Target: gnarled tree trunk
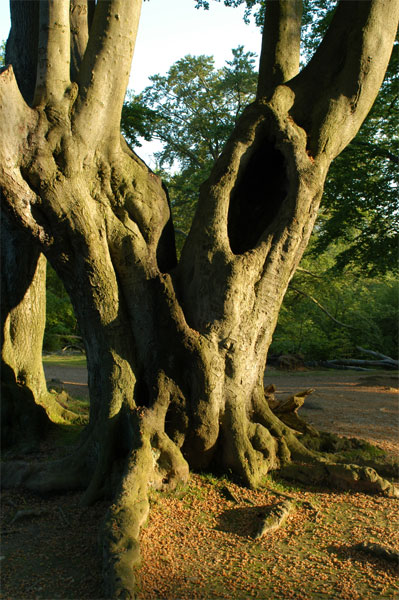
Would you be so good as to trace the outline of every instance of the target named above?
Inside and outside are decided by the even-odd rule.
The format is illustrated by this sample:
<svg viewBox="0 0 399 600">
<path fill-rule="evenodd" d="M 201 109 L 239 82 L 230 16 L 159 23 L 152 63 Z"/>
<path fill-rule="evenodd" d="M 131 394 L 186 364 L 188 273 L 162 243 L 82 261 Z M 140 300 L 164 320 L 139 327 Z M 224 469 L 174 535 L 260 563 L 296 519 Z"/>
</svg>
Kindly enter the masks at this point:
<svg viewBox="0 0 399 600">
<path fill-rule="evenodd" d="M 33 104 L 27 105 L 18 88 L 11 66 L 2 71 L 0 87 L 0 161 L 4 166 L 0 178 L 5 209 L 19 227 L 33 237 L 62 279 L 74 306 L 87 351 L 91 407 L 90 420 L 83 442 L 69 461 L 43 465 L 12 464 L 2 470 L 6 484 L 22 484 L 41 491 L 84 486 L 86 503 L 117 490 L 103 534 L 106 581 L 110 597 L 134 596 L 132 566 L 138 562 L 138 532 L 148 512 L 147 487 L 172 487 L 188 477 L 189 468 L 217 468 L 231 471 L 245 484 L 256 487 L 268 471 L 300 461 L 300 476 L 306 477 L 307 462 L 317 464 L 317 480 L 344 481 L 358 489 L 374 489 L 394 494 L 394 488 L 370 471 L 352 468 L 341 477 L 339 468 L 304 447 L 295 433 L 272 413 L 263 393 L 263 375 L 266 357 L 284 293 L 307 244 L 315 220 L 329 164 L 357 132 L 379 89 L 389 57 L 396 28 L 397 3 L 389 0 L 340 3 L 327 36 L 309 65 L 298 75 L 301 5 L 295 0 L 270 2 L 267 8 L 257 98 L 242 115 L 208 181 L 201 188 L 197 212 L 180 260 L 176 261 L 173 229 L 167 195 L 159 178 L 128 148 L 119 133 L 120 115 L 140 12 L 140 0 L 107 0 L 97 3 L 88 36 L 89 2 L 71 32 L 69 8 L 75 16 L 77 3 L 60 0 L 41 2 L 38 74 Z M 71 45 L 75 62 L 70 69 Z"/>
</svg>

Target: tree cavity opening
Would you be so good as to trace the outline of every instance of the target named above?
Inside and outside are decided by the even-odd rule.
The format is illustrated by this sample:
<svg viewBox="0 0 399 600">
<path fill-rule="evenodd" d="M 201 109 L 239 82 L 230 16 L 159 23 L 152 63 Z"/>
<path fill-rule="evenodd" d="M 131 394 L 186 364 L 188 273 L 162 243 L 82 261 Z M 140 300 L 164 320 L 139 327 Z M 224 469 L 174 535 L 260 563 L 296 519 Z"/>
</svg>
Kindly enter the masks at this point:
<svg viewBox="0 0 399 600">
<path fill-rule="evenodd" d="M 284 156 L 275 146 L 274 142 L 269 139 L 265 139 L 258 143 L 254 143 L 242 157 L 236 183 L 231 193 L 228 217 L 228 233 L 231 250 L 235 254 L 240 254 L 255 247 L 261 235 L 276 217 L 288 191 L 288 180 Z"/>
</svg>

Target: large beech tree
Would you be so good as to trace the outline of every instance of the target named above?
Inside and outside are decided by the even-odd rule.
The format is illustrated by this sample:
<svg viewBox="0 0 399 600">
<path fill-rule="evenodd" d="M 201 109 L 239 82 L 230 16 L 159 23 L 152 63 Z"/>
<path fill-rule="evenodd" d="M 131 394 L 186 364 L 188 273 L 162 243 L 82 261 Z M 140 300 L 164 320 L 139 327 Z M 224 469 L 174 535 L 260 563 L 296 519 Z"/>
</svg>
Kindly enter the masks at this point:
<svg viewBox="0 0 399 600">
<path fill-rule="evenodd" d="M 243 483 L 256 488 L 270 469 L 285 468 L 306 477 L 395 494 L 395 489 L 371 470 L 353 466 L 345 468 L 304 447 L 298 435 L 271 412 L 262 386 L 265 361 L 282 299 L 308 241 L 314 223 L 330 163 L 354 137 L 377 95 L 388 63 L 397 26 L 399 7 L 397 0 L 340 1 L 330 27 L 311 61 L 299 72 L 301 1 L 275 0 L 267 3 L 256 100 L 244 112 L 199 194 L 197 212 L 178 263 L 175 255 L 173 227 L 167 193 L 159 178 L 132 152 L 120 135 L 120 118 L 140 14 L 141 0 L 51 0 L 12 2 L 12 27 L 6 51 L 14 63 L 2 69 L 0 77 L 0 186 L 10 241 L 21 239 L 19 253 L 28 256 L 30 267 L 18 266 L 8 275 L 26 288 L 19 301 L 26 302 L 41 252 L 57 271 L 70 295 L 86 347 L 91 407 L 89 424 L 76 451 L 69 458 L 43 464 L 19 462 L 8 463 L 3 470 L 4 483 L 41 491 L 84 488 L 83 502 L 92 502 L 107 493 L 114 497 L 102 532 L 104 572 L 109 597 L 134 597 L 133 566 L 138 563 L 138 532 L 148 513 L 148 486 L 171 487 L 188 478 L 189 469 L 219 468 L 231 472 Z M 26 74 L 35 72 L 35 83 L 29 91 Z M 15 383 L 25 386 L 27 366 Z M 16 319 L 11 332 L 27 326 Z M 4 309 L 14 312 L 17 301 Z"/>
</svg>

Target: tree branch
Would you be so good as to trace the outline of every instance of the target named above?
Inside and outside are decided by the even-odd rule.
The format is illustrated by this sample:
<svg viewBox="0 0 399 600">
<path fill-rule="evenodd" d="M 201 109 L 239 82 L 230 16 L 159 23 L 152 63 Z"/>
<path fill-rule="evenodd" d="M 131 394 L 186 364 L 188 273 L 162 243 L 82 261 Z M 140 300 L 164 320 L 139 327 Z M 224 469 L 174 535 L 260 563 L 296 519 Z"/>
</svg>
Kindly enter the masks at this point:
<svg viewBox="0 0 399 600">
<path fill-rule="evenodd" d="M 389 362 L 393 364 L 394 366 L 398 367 L 399 365 L 397 360 L 393 359 L 390 357 L 379 352 L 377 352 L 363 348 L 364 347 L 357 346 L 356 348 L 360 351 L 364 353 L 369 354 L 373 356 L 375 356 L 383 361 Z"/>
<path fill-rule="evenodd" d="M 317 305 L 319 309 L 323 311 L 328 317 L 338 325 L 342 327 L 349 328 L 355 328 L 352 326 L 344 323 L 338 320 L 329 313 L 318 301 L 318 300 L 309 294 L 295 287 L 290 284 L 288 288 L 303 296 L 309 299 L 315 304 Z"/>
<path fill-rule="evenodd" d="M 75 112 L 74 123 L 87 144 L 95 146 L 99 139 L 113 134 L 119 141 L 120 117 L 125 93 L 129 78 L 130 69 L 139 22 L 142 0 L 103 0 L 97 3 L 86 52 L 81 65 L 78 82 L 80 91 Z"/>
<path fill-rule="evenodd" d="M 44 243 L 46 239 L 43 229 L 38 226 L 31 212 L 31 205 L 37 201 L 36 196 L 24 180 L 20 171 L 20 165 L 23 154 L 23 143 L 28 138 L 29 132 L 35 128 L 37 123 L 37 111 L 30 109 L 23 99 L 13 72 L 12 65 L 0 71 L 0 162 L 1 166 L 0 173 L 0 190 L 1 204 L 9 213 L 13 213 L 18 223 L 37 239 Z"/>
<path fill-rule="evenodd" d="M 350 1 L 340 0 L 331 24 L 322 42 L 310 62 L 288 86 L 295 92 L 295 100 L 291 115 L 297 124 L 304 128 L 308 135 L 308 151 L 314 157 L 322 153 L 326 154 L 329 161 L 333 160 L 355 136 L 372 105 L 381 85 L 390 57 L 396 33 L 399 15 L 399 3 L 395 0 L 354 0 Z"/>
<path fill-rule="evenodd" d="M 267 96 L 268 92 L 276 86 L 292 78 L 298 73 L 299 68 L 302 0 L 268 0 L 266 9 L 260 60 L 257 96 L 259 98 Z"/>
<path fill-rule="evenodd" d="M 77 80 L 80 67 L 87 45 L 89 37 L 89 31 L 93 16 L 95 7 L 95 3 L 94 0 L 71 0 L 70 9 L 71 50 L 71 78 L 74 82 Z"/>
<path fill-rule="evenodd" d="M 70 34 L 69 11 L 69 0 L 49 0 L 40 2 L 39 17 L 39 38 L 38 53 L 37 76 L 34 103 L 36 105 L 48 102 L 57 103 L 61 100 L 70 82 Z"/>
<path fill-rule="evenodd" d="M 302 272 L 315 278 L 322 279 L 324 278 L 320 275 L 314 273 L 308 270 L 301 267 L 297 267 L 296 271 Z"/>
</svg>

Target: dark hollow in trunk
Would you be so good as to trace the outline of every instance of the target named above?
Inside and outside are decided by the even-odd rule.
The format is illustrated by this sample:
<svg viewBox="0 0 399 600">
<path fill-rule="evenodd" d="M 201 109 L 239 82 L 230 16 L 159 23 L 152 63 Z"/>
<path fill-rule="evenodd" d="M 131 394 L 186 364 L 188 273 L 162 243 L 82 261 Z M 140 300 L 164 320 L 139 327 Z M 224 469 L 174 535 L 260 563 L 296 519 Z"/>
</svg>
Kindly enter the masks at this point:
<svg viewBox="0 0 399 600">
<path fill-rule="evenodd" d="M 287 173 L 284 156 L 275 146 L 274 141 L 267 138 L 256 140 L 243 156 L 234 187 L 231 193 L 228 217 L 228 235 L 231 249 L 234 254 L 241 254 L 255 247 L 261 235 L 273 222 L 277 216 L 288 192 Z"/>
</svg>

